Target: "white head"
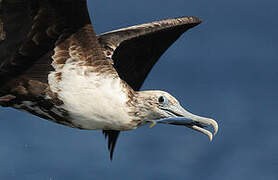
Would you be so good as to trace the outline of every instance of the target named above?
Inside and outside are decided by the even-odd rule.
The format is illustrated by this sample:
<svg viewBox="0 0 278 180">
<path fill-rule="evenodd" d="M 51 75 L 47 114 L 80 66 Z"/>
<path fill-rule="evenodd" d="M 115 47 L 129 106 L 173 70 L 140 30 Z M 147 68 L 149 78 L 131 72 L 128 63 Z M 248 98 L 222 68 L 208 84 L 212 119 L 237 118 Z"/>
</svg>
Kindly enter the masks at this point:
<svg viewBox="0 0 278 180">
<path fill-rule="evenodd" d="M 176 125 L 183 125 L 193 129 L 209 136 L 211 141 L 213 136 L 211 132 L 204 128 L 209 125 L 213 126 L 214 130 L 214 136 L 218 130 L 218 126 L 217 122 L 212 119 L 198 116 L 191 113 L 185 110 L 180 104 L 177 99 L 168 93 L 163 91 L 155 90 L 153 91 L 141 91 L 137 92 L 132 104 L 133 106 L 133 113 L 130 113 L 135 117 L 132 117 L 136 120 L 140 120 L 141 124 L 148 122 L 150 122 L 154 124 L 159 123 L 169 124 Z"/>
</svg>

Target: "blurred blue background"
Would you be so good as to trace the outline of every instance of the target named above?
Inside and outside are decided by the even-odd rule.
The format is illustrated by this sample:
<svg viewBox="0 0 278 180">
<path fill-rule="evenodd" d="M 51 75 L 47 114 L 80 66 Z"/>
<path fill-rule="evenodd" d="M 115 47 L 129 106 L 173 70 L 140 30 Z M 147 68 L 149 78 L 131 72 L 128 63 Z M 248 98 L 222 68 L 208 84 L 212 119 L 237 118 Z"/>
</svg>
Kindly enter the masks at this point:
<svg viewBox="0 0 278 180">
<path fill-rule="evenodd" d="M 89 0 L 89 9 L 96 32 L 100 33 L 119 28 L 166 18 L 182 16 L 196 16 L 203 19 L 203 23 L 187 32 L 165 53 L 149 75 L 142 89 L 161 89 L 169 92 L 178 98 L 183 106 L 193 113 L 213 118 L 218 121 L 220 128 L 219 132 L 213 141 L 209 142 L 207 137 L 190 129 L 181 127 L 160 125 L 151 129 L 146 126 L 136 130 L 122 133 L 117 145 L 113 162 L 110 162 L 105 140 L 100 131 L 84 131 L 73 129 L 52 123 L 22 112 L 7 108 L 0 108 L 1 123 L 0 128 L 0 179 L 52 179 L 131 179 L 135 180 L 150 179 L 197 179 L 257 179 L 278 180 L 278 134 L 277 130 L 278 86 L 278 20 L 278 2 L 274 0 L 231 0 L 227 1 L 219 0 L 210 1 L 204 0 L 149 0 L 133 1 L 127 0 L 113 1 Z"/>
</svg>

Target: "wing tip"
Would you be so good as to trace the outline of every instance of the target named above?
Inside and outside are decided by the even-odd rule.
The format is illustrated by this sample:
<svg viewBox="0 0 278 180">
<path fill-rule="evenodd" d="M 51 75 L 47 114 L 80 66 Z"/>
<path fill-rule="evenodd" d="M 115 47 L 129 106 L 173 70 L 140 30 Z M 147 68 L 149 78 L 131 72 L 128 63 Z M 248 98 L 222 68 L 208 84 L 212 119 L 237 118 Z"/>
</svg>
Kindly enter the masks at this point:
<svg viewBox="0 0 278 180">
<path fill-rule="evenodd" d="M 171 21 L 178 25 L 191 25 L 195 26 L 201 23 L 202 21 L 202 19 L 198 17 L 194 16 L 185 16 L 181 17 L 178 17 L 164 20 L 167 21 Z"/>
<path fill-rule="evenodd" d="M 145 34 L 147 30 L 147 33 L 150 33 L 154 31 L 155 28 L 155 32 L 156 31 L 169 28 L 176 27 L 184 27 L 187 29 L 191 28 L 195 26 L 196 26 L 202 22 L 202 19 L 198 17 L 194 16 L 181 16 L 179 17 L 170 18 L 154 21 L 150 22 L 136 25 L 131 26 L 107 32 L 97 35 L 99 37 L 108 35 L 108 36 L 114 33 L 125 32 L 123 31 L 134 30 L 143 30 Z"/>
<path fill-rule="evenodd" d="M 202 23 L 202 19 L 198 17 L 192 16 L 190 17 L 194 20 L 193 21 L 194 24 L 198 24 Z"/>
<path fill-rule="evenodd" d="M 106 140 L 108 137 L 108 149 L 110 153 L 110 159 L 112 162 L 113 158 L 114 151 L 116 144 L 117 140 L 120 132 L 119 131 L 111 130 L 103 130 L 103 134 L 104 134 Z"/>
</svg>

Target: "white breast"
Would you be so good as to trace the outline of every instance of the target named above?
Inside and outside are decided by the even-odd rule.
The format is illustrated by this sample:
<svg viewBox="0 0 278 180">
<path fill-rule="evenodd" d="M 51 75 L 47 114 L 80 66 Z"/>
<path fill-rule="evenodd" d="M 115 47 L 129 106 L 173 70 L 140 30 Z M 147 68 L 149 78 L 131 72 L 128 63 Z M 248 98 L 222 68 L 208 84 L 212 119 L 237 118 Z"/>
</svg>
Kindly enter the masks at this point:
<svg viewBox="0 0 278 180">
<path fill-rule="evenodd" d="M 77 66 L 73 63 L 67 63 L 61 71 L 62 75 L 61 80 L 58 80 L 54 74 L 58 72 L 52 72 L 49 76 L 49 82 L 51 90 L 58 93 L 58 98 L 62 100 L 65 103 L 61 107 L 69 112 L 72 123 L 85 129 L 107 129 L 122 130 L 135 129 L 130 124 L 130 118 L 128 114 L 128 110 L 126 104 L 127 100 L 127 95 L 123 91 L 120 78 L 113 79 L 108 76 L 103 76 L 93 72 L 88 72 L 88 68 L 92 68 L 85 66 Z"/>
</svg>

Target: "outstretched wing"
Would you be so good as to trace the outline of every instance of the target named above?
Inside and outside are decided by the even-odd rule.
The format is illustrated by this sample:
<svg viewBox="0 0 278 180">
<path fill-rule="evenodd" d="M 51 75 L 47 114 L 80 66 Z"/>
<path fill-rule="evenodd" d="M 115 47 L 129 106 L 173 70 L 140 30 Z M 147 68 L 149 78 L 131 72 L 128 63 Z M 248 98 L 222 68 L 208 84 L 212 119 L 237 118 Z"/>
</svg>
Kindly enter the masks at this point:
<svg viewBox="0 0 278 180">
<path fill-rule="evenodd" d="M 158 21 L 130 27 L 117 30 L 98 35 L 99 42 L 100 42 L 107 56 L 111 56 L 114 61 L 114 66 L 118 73 L 120 77 L 124 80 L 135 90 L 139 90 L 148 74 L 154 65 L 165 51 L 186 31 L 191 28 L 201 23 L 201 19 L 194 17 L 180 17 L 182 18 L 177 18 Z"/>
</svg>

